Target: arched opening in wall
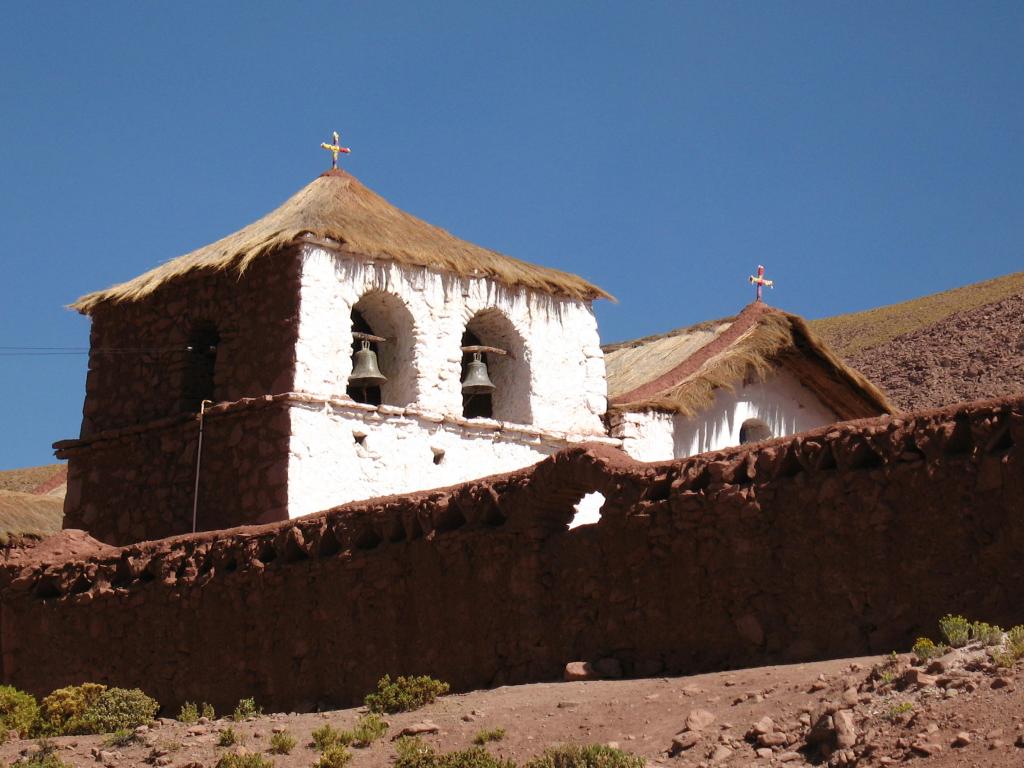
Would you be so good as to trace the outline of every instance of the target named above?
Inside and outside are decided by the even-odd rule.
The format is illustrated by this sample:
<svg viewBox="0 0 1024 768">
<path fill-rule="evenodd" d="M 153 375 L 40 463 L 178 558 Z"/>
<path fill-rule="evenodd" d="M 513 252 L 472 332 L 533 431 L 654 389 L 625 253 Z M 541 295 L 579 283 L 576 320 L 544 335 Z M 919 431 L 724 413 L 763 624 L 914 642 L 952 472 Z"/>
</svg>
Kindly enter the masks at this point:
<svg viewBox="0 0 1024 768">
<path fill-rule="evenodd" d="M 771 430 L 766 423 L 758 419 L 748 419 L 741 425 L 739 438 L 741 444 L 745 444 L 758 442 L 769 439 L 773 437 Z"/>
<path fill-rule="evenodd" d="M 382 384 L 370 386 L 353 386 L 351 382 L 347 388 L 347 394 L 358 402 L 374 405 L 386 404 L 404 406 L 417 401 L 417 379 L 414 356 L 415 330 L 413 318 L 405 303 L 395 295 L 380 291 L 372 291 L 361 297 L 351 310 L 351 329 L 353 333 L 362 333 L 385 338 L 383 342 L 369 341 L 369 348 L 374 353 L 379 371 L 387 379 Z M 363 341 L 354 337 L 352 345 L 353 365 L 357 354 L 362 349 Z"/>
<path fill-rule="evenodd" d="M 600 491 L 593 491 L 583 495 L 579 502 L 574 505 L 575 514 L 568 526 L 569 530 L 582 526 L 598 523 L 601 518 L 601 511 L 605 502 L 606 498 Z"/>
<path fill-rule="evenodd" d="M 183 372 L 181 398 L 183 409 L 190 412 L 199 410 L 203 400 L 215 401 L 215 395 L 217 350 L 220 343 L 220 336 L 215 324 L 204 322 L 195 325 L 189 335 L 186 349 L 185 364 Z"/>
<path fill-rule="evenodd" d="M 480 353 L 481 361 L 486 365 L 487 375 L 494 386 L 493 392 L 486 394 L 471 394 L 463 391 L 463 415 L 467 418 L 489 418 L 520 424 L 532 424 L 531 395 L 531 379 L 528 355 L 523 339 L 508 318 L 496 309 L 488 309 L 475 314 L 467 323 L 460 346 L 486 346 L 504 350 L 504 355 L 485 352 Z M 463 352 L 460 382 L 465 382 L 475 353 Z"/>
</svg>

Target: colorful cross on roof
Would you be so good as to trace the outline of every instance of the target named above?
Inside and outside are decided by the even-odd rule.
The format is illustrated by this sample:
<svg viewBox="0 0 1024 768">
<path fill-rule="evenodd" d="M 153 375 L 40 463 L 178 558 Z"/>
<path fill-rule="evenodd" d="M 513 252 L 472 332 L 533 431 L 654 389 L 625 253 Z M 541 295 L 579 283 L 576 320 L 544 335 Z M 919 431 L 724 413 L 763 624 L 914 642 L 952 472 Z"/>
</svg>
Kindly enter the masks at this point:
<svg viewBox="0 0 1024 768">
<path fill-rule="evenodd" d="M 347 154 L 351 152 L 350 148 L 340 146 L 340 137 L 337 131 L 333 131 L 333 144 L 321 143 L 320 147 L 332 153 L 332 169 L 337 169 L 337 162 L 339 153 Z"/>
<path fill-rule="evenodd" d="M 760 302 L 762 299 L 762 288 L 764 287 L 773 288 L 773 281 L 764 277 L 765 271 L 765 267 L 762 265 L 758 265 L 756 277 L 753 275 L 749 276 L 749 282 L 756 285 L 756 301 Z"/>
</svg>

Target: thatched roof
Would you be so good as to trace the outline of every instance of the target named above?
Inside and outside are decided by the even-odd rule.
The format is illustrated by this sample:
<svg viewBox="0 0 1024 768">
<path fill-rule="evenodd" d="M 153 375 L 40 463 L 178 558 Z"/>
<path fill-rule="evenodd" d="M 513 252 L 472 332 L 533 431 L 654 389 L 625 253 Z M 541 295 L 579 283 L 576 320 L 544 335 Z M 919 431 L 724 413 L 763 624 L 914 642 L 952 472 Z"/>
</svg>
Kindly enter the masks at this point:
<svg viewBox="0 0 1024 768">
<path fill-rule="evenodd" d="M 468 277 L 488 277 L 507 284 L 583 300 L 612 297 L 606 292 L 576 275 L 524 262 L 460 239 L 446 231 L 402 211 L 340 169 L 324 173 L 263 218 L 218 241 L 170 261 L 130 281 L 82 297 L 71 307 L 87 315 L 104 302 L 138 301 L 174 279 L 201 270 L 220 271 L 234 268 L 241 273 L 255 260 L 302 239 L 326 242 L 346 253 L 372 259 L 382 259 L 449 272 Z"/>
<path fill-rule="evenodd" d="M 661 410 L 692 416 L 712 403 L 716 388 L 731 388 L 745 380 L 762 379 L 780 367 L 789 371 L 841 419 L 861 418 L 895 411 L 884 394 L 859 373 L 845 364 L 813 333 L 802 318 L 756 302 L 744 309 L 738 316 L 605 347 L 610 409 L 624 411 Z"/>
</svg>

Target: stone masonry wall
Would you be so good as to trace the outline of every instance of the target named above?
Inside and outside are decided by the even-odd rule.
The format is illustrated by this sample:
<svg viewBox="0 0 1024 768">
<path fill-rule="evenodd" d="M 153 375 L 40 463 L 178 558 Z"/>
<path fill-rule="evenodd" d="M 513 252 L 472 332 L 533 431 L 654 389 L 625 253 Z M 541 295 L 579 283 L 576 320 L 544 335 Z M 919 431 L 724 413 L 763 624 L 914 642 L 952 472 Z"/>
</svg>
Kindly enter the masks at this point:
<svg viewBox="0 0 1024 768">
<path fill-rule="evenodd" d="M 185 412 L 181 404 L 190 335 L 194 329 L 207 323 L 216 328 L 220 337 L 216 357 L 214 401 L 231 401 L 291 390 L 294 377 L 300 266 L 297 253 L 293 248 L 256 261 L 241 277 L 234 269 L 215 273 L 203 272 L 169 283 L 141 301 L 100 306 L 92 316 L 89 362 L 81 437 L 158 420 Z"/>
<path fill-rule="evenodd" d="M 64 528 L 83 529 L 102 542 L 119 545 L 191 532 L 192 523 L 199 416 L 194 414 L 151 422 L 143 427 L 112 430 L 90 439 L 58 443 L 58 457 L 68 460 L 68 487 L 64 508 Z M 197 530 L 214 530 L 240 525 L 288 519 L 287 463 L 291 428 L 286 399 L 266 397 L 218 405 L 206 410 L 198 499 Z"/>
<path fill-rule="evenodd" d="M 209 700 L 222 709 L 249 694 L 273 711 L 360 700 L 382 674 L 428 673 L 450 681 L 456 690 L 557 678 L 567 660 L 616 657 L 629 675 L 667 674 L 905 649 L 949 610 L 1009 626 L 1024 619 L 1019 598 L 1024 586 L 1024 399 L 834 425 L 801 435 L 660 464 L 638 464 L 613 448 L 589 446 L 566 450 L 528 469 L 430 493 L 374 500 L 284 523 L 196 535 L 116 549 L 75 547 L 67 536 L 9 556 L 0 572 L 0 645 L 4 681 L 38 694 L 85 680 L 143 687 L 173 712 L 184 699 Z M 599 523 L 567 530 L 576 500 L 595 489 L 607 497 Z"/>
</svg>

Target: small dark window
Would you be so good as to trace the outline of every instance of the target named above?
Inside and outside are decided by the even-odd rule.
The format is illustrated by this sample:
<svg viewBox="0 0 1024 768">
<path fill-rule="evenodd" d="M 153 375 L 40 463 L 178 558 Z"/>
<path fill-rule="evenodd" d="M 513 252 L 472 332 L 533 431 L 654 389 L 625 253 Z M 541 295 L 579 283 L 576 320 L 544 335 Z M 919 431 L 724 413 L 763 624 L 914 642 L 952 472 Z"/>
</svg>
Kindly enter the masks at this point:
<svg viewBox="0 0 1024 768">
<path fill-rule="evenodd" d="M 198 326 L 190 335 L 186 352 L 186 358 L 183 381 L 182 398 L 186 411 L 198 411 L 203 400 L 214 401 L 217 350 L 220 343 L 220 337 L 215 327 L 211 325 Z"/>
<path fill-rule="evenodd" d="M 493 401 L 492 394 L 469 394 L 463 393 L 463 417 L 468 418 L 492 418 L 493 410 Z M 461 345 L 466 346 L 482 345 L 481 340 L 473 333 L 467 330 L 463 335 Z M 462 360 L 460 381 L 464 381 L 466 377 L 468 364 L 473 360 L 473 353 L 463 353 Z M 484 352 L 481 359 L 486 365 L 487 356 Z"/>
<path fill-rule="evenodd" d="M 378 406 L 382 403 L 381 386 L 357 387 L 349 385 L 346 393 L 356 402 Z M 374 335 L 374 331 L 359 310 L 353 309 L 351 313 L 351 321 L 352 331 Z M 362 341 L 354 339 L 352 345 L 352 356 L 361 348 Z M 379 353 L 378 344 L 372 341 L 369 346 L 375 353 Z"/>
<path fill-rule="evenodd" d="M 743 444 L 758 442 L 769 439 L 773 436 L 769 427 L 764 422 L 757 419 L 748 419 L 741 425 L 740 434 L 740 443 Z"/>
</svg>

